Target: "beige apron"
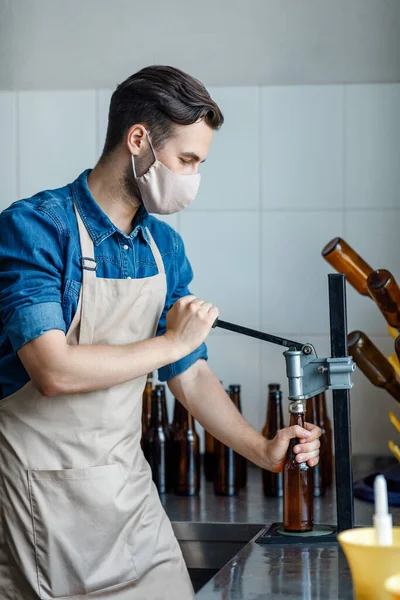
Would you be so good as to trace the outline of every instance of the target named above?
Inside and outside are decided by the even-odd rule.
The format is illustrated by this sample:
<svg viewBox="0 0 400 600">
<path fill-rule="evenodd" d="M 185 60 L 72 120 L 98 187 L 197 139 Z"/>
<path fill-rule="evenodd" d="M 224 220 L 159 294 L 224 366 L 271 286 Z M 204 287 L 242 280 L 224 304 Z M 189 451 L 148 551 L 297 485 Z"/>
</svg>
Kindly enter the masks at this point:
<svg viewBox="0 0 400 600">
<path fill-rule="evenodd" d="M 0 600 L 29 600 L 61 598 L 112 600 L 186 600 L 193 598 L 193 591 L 180 549 L 151 478 L 151 472 L 140 448 L 142 399 L 145 380 L 144 376 L 106 390 L 46 398 L 29 382 L 20 390 L 0 402 L 0 489 L 1 509 L 0 532 Z M 96 277 L 93 243 L 76 209 L 82 253 L 83 277 L 78 307 L 67 335 L 68 344 L 129 344 L 153 337 L 165 302 L 166 294 L 166 278 L 162 258 L 149 232 L 151 248 L 158 270 L 158 275 L 142 279 L 104 279 Z"/>
</svg>

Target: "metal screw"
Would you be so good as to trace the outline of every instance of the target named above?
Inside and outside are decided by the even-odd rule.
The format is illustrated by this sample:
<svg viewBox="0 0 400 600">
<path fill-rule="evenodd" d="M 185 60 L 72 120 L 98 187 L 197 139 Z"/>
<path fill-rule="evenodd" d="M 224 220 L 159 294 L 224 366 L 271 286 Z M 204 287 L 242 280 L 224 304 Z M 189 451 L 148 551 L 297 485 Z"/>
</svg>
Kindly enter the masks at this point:
<svg viewBox="0 0 400 600">
<path fill-rule="evenodd" d="M 317 370 L 320 373 L 324 373 L 328 371 L 328 368 L 324 366 L 322 366 L 322 365 L 318 367 Z"/>
<path fill-rule="evenodd" d="M 308 355 L 312 353 L 312 349 L 311 347 L 306 345 L 305 347 L 304 345 L 303 352 L 304 354 Z"/>
</svg>

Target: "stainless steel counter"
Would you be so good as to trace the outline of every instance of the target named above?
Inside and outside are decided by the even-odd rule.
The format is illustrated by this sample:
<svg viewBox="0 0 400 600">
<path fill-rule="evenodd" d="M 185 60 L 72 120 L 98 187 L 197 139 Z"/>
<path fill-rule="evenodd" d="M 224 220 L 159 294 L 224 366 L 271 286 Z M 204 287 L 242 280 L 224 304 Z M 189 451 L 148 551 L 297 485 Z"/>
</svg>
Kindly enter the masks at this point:
<svg viewBox="0 0 400 600">
<path fill-rule="evenodd" d="M 203 481 L 202 492 L 198 498 L 182 498 L 168 494 L 163 499 L 163 504 L 172 522 L 190 572 L 202 571 L 214 577 L 196 594 L 199 600 L 257 600 L 262 598 L 317 599 L 336 599 L 345 600 L 353 598 L 350 573 L 344 556 L 337 546 L 261 546 L 254 541 L 261 530 L 273 522 L 282 520 L 282 501 L 274 498 L 265 498 L 262 493 L 261 474 L 257 468 L 249 467 L 248 488 L 235 498 L 221 498 L 214 495 L 212 485 Z M 323 498 L 315 499 L 315 522 L 336 524 L 335 492 L 331 489 Z M 385 468 L 390 460 L 371 457 L 355 457 L 353 467 L 355 480 Z M 368 525 L 372 524 L 373 504 L 355 500 L 355 517 L 357 525 Z M 400 526 L 400 508 L 392 509 L 394 523 Z"/>
</svg>

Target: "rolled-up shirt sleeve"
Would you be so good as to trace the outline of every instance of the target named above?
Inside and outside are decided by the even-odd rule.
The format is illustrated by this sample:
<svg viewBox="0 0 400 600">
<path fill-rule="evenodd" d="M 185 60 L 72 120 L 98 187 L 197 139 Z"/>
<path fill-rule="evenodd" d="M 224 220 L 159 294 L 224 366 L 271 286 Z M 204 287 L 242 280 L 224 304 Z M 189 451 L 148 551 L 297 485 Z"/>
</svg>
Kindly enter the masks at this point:
<svg viewBox="0 0 400 600">
<path fill-rule="evenodd" d="M 193 279 L 193 272 L 189 261 L 186 255 L 183 240 L 175 231 L 175 253 L 174 270 L 171 279 L 171 284 L 168 286 L 166 303 L 157 330 L 157 336 L 166 332 L 166 315 L 170 307 L 180 298 L 190 294 L 189 286 Z M 158 376 L 160 381 L 166 381 L 184 372 L 191 366 L 200 359 L 208 360 L 206 343 L 202 343 L 201 346 L 188 355 L 177 361 L 163 367 L 158 370 Z"/>
<path fill-rule="evenodd" d="M 15 353 L 28 342 L 42 335 L 47 331 L 57 329 L 66 332 L 66 326 L 62 309 L 62 249 L 58 227 L 51 217 L 43 210 L 21 199 L 0 214 L 0 317 L 5 333 L 9 338 Z"/>
</svg>

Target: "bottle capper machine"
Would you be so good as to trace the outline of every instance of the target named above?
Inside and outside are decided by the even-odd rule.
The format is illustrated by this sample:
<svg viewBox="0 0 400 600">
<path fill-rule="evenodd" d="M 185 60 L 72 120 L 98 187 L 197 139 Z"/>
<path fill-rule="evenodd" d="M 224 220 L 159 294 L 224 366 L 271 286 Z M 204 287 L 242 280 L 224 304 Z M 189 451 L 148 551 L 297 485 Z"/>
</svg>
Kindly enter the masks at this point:
<svg viewBox="0 0 400 600">
<path fill-rule="evenodd" d="M 282 523 L 275 523 L 258 538 L 257 542 L 262 544 L 325 543 L 335 543 L 337 533 L 354 527 L 354 507 L 351 453 L 350 407 L 350 390 L 352 386 L 351 375 L 356 369 L 356 365 L 348 354 L 347 345 L 347 315 L 345 281 L 345 276 L 341 274 L 328 274 L 329 294 L 331 357 L 319 358 L 312 344 L 297 342 L 223 321 L 218 319 L 214 326 L 252 337 L 288 348 L 283 354 L 286 361 L 286 368 L 289 386 L 289 402 L 294 403 L 306 400 L 323 391 L 332 390 L 333 400 L 336 500 L 337 506 L 337 526 L 329 525 L 315 524 L 312 532 L 296 533 L 284 532 Z"/>
</svg>

